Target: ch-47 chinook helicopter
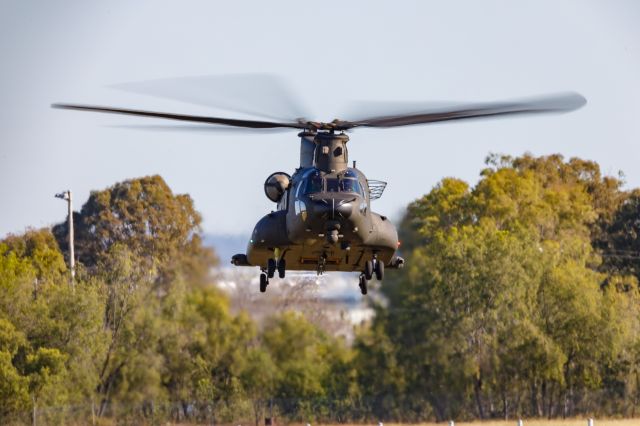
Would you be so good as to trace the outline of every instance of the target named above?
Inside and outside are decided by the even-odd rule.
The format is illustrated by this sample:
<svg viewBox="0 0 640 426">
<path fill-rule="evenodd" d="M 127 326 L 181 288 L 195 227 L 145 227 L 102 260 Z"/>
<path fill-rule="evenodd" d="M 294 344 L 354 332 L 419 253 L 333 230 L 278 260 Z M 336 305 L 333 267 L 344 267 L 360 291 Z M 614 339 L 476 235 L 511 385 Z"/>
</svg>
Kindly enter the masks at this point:
<svg viewBox="0 0 640 426">
<path fill-rule="evenodd" d="M 587 101 L 578 93 L 564 93 L 523 100 L 438 107 L 407 112 L 407 107 L 400 113 L 394 112 L 378 114 L 371 117 L 352 120 L 337 119 L 327 122 L 299 119 L 267 121 L 178 114 L 119 108 L 72 104 L 53 104 L 54 108 L 134 115 L 187 122 L 255 129 L 289 129 L 297 131 L 300 139 L 300 164 L 292 175 L 282 172 L 273 173 L 265 180 L 264 189 L 267 198 L 277 204 L 277 209 L 265 215 L 256 225 L 250 238 L 246 253 L 234 255 L 230 261 L 237 266 L 260 267 L 260 291 L 264 292 L 276 273 L 284 279 L 286 271 L 315 271 L 319 274 L 329 271 L 358 272 L 360 292 L 367 295 L 367 284 L 374 276 L 379 280 L 383 280 L 385 268 L 401 268 L 405 261 L 396 254 L 399 244 L 396 228 L 386 217 L 371 210 L 371 201 L 381 197 L 386 182 L 369 180 L 354 162 L 350 168 L 347 145 L 349 138 L 344 132 L 359 128 L 388 128 L 455 120 L 513 115 L 568 112 L 580 108 Z M 178 98 L 174 93 L 163 97 Z"/>
</svg>

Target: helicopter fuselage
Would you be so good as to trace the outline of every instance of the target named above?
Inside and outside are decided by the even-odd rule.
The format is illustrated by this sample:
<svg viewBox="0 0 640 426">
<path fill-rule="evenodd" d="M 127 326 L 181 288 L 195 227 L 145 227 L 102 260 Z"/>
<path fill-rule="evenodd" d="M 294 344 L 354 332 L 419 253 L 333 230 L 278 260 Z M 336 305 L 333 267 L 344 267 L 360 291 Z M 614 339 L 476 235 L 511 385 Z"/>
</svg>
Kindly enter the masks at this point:
<svg viewBox="0 0 640 426">
<path fill-rule="evenodd" d="M 371 200 L 368 182 L 363 173 L 355 168 L 348 168 L 339 172 L 324 172 L 314 167 L 299 168 L 291 178 L 290 183 L 277 205 L 277 209 L 263 217 L 255 226 L 247 248 L 246 266 L 259 266 L 266 269 L 270 259 L 286 259 L 286 270 L 343 271 L 362 271 L 366 261 L 376 258 L 391 268 L 395 266 L 392 261 L 398 246 L 397 232 L 394 226 L 386 217 L 370 211 Z M 243 264 L 238 258 L 237 265 Z"/>
</svg>

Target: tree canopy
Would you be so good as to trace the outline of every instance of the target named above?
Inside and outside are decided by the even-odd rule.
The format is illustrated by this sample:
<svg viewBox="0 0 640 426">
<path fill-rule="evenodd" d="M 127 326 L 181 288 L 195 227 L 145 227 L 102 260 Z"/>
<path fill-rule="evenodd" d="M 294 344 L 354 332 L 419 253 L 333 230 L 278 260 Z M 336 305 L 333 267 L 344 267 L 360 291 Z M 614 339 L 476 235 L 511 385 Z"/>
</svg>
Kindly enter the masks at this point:
<svg viewBox="0 0 640 426">
<path fill-rule="evenodd" d="M 630 282 L 630 263 L 596 242 L 602 239 L 630 247 L 611 231 L 630 224 L 623 218 L 634 198 L 620 190 L 621 181 L 602 176 L 596 163 L 575 159 L 566 161 L 559 155 L 535 158 L 527 155 L 517 158 L 492 156 L 474 188 L 455 178 L 444 179 L 423 197 L 410 204 L 400 230 L 409 266 L 395 279 L 385 281 L 382 290 L 390 302 L 375 318 L 376 337 L 366 339 L 367 350 L 391 347 L 389 356 L 400 371 L 400 384 L 388 384 L 388 394 L 396 393 L 401 384 L 400 403 L 419 420 L 426 410 L 439 420 L 464 417 L 571 416 L 591 406 L 618 404 L 614 409 L 623 411 L 636 401 L 638 384 L 630 359 L 637 359 L 639 309 L 637 280 L 632 287 L 606 286 L 608 282 Z M 608 391 L 604 383 L 624 389 L 615 403 L 601 395 L 596 403 L 590 400 L 599 390 Z M 411 397 L 418 394 L 426 397 L 423 405 L 411 407 Z M 602 269 L 602 257 L 619 260 Z M 633 232 L 622 231 L 628 238 Z"/>
<path fill-rule="evenodd" d="M 294 422 L 408 421 L 590 415 L 635 415 L 640 399 L 640 206 L 638 189 L 624 190 L 620 179 L 602 175 L 597 163 L 558 155 L 513 157 L 491 155 L 474 186 L 453 177 L 443 179 L 422 197 L 409 204 L 399 230 L 408 267 L 388 275 L 371 304 L 375 317 L 356 327 L 352 344 L 317 325 L 319 314 L 310 317 L 287 308 L 256 320 L 248 310 L 232 309 L 228 298 L 216 285 L 211 270 L 218 262 L 212 250 L 202 245 L 200 218 L 189 195 L 175 195 L 159 176 L 131 179 L 93 193 L 75 214 L 78 265 L 75 283 L 71 285 L 65 259 L 68 255 L 66 221 L 49 229 L 32 230 L 0 240 L 0 423 L 28 423 L 33 415 L 44 423 L 88 422 L 91 418 L 108 417 L 131 423 L 253 421 L 256 425 L 272 415 Z"/>
</svg>

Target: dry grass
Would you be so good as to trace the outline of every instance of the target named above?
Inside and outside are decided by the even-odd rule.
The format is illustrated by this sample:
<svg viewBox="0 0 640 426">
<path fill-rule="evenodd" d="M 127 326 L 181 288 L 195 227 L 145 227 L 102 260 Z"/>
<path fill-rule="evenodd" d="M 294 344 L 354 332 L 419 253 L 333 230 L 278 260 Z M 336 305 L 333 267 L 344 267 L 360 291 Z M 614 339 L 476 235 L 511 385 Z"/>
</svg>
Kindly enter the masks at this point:
<svg viewBox="0 0 640 426">
<path fill-rule="evenodd" d="M 582 419 L 552 420 L 535 419 L 529 420 L 523 419 L 523 426 L 587 426 L 587 418 Z M 594 426 L 640 426 L 640 418 L 634 419 L 594 419 Z M 517 420 L 501 421 L 492 420 L 488 421 L 455 422 L 455 426 L 517 426 Z M 448 426 L 448 422 L 431 422 L 414 424 L 406 423 L 384 423 L 384 426 Z M 377 423 L 357 424 L 313 424 L 312 422 L 311 426 L 377 426 Z M 254 422 L 248 421 L 246 422 L 237 422 L 230 424 L 221 424 L 218 426 L 254 426 Z M 117 423 L 111 419 L 100 419 L 97 425 L 104 426 L 115 426 Z M 168 423 L 161 423 L 165 426 L 195 426 L 200 424 L 186 423 Z M 277 422 L 276 425 L 285 426 L 307 426 L 303 423 L 292 423 L 286 424 Z M 151 425 L 151 423 L 137 423 L 140 425 Z M 73 422 L 72 425 L 77 425 Z"/>
<path fill-rule="evenodd" d="M 529 420 L 523 419 L 523 426 L 587 426 L 587 419 L 547 420 Z M 594 419 L 594 426 L 640 426 L 640 418 L 636 419 L 618 419 L 604 420 Z M 517 420 L 499 421 L 494 421 L 455 422 L 455 426 L 517 426 Z M 447 426 L 449 422 L 442 422 L 440 423 L 430 423 L 410 424 L 384 423 L 384 426 Z M 322 425 L 325 426 L 376 426 L 368 424 L 366 425 Z"/>
</svg>

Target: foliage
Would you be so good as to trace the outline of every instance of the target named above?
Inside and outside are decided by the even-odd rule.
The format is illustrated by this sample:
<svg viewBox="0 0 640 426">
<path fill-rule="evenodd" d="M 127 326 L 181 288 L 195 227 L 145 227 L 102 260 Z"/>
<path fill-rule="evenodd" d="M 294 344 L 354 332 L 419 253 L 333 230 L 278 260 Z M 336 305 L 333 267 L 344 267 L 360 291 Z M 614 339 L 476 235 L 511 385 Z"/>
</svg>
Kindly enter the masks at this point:
<svg viewBox="0 0 640 426">
<path fill-rule="evenodd" d="M 603 237 L 603 224 L 610 220 L 627 223 L 615 209 L 621 197 L 618 180 L 602 177 L 596 163 L 575 159 L 565 162 L 560 155 L 536 158 L 527 155 L 519 158 L 491 156 L 475 188 L 455 179 L 444 179 L 428 194 L 411 204 L 400 228 L 409 265 L 395 281 L 386 280 L 382 289 L 390 301 L 384 315 L 375 317 L 375 338 L 368 337 L 367 351 L 380 350 L 400 368 L 398 383 L 387 385 L 389 389 L 400 386 L 404 395 L 424 394 L 436 419 L 571 415 L 585 405 L 585 395 L 610 380 L 610 365 L 619 366 L 638 344 L 637 321 L 639 311 L 637 285 L 623 292 L 604 283 L 619 280 L 620 268 L 608 276 L 598 272 L 600 259 L 591 242 Z M 424 406 L 413 407 L 416 420 L 423 417 Z M 622 400 L 634 399 L 630 393 L 623 391 Z M 403 411 L 407 412 L 407 401 L 401 401 Z M 636 368 L 627 362 L 628 374 Z"/>
<path fill-rule="evenodd" d="M 29 423 L 33 414 L 42 423 L 87 423 L 91 417 L 112 418 L 124 423 L 201 422 L 224 423 L 249 418 L 258 425 L 264 417 L 277 416 L 283 421 L 312 422 L 418 421 L 455 419 L 574 416 L 584 414 L 634 415 L 640 400 L 640 335 L 639 250 L 640 196 L 637 190 L 624 192 L 618 179 L 602 176 L 597 163 L 558 156 L 517 158 L 491 155 L 475 186 L 454 178 L 446 178 L 409 206 L 399 229 L 408 266 L 400 272 L 387 274 L 372 322 L 358 326 L 353 344 L 330 334 L 318 310 L 307 316 L 282 308 L 257 322 L 246 312 L 233 310 L 227 297 L 214 286 L 210 271 L 217 261 L 213 252 L 201 245 L 200 218 L 189 195 L 175 195 L 159 176 L 128 180 L 92 194 L 74 218 L 77 228 L 77 275 L 73 284 L 64 259 L 68 255 L 66 222 L 49 229 L 32 230 L 0 240 L 0 423 Z"/>
<path fill-rule="evenodd" d="M 80 262 L 88 268 L 94 268 L 102 262 L 109 261 L 109 251 L 116 245 L 125 246 L 137 259 L 141 267 L 149 271 L 154 270 L 159 279 L 170 280 L 176 273 L 187 274 L 192 281 L 207 279 L 208 268 L 216 261 L 212 251 L 202 246 L 199 230 L 202 216 L 195 210 L 192 199 L 187 195 L 175 195 L 159 175 L 140 178 L 124 181 L 102 191 L 94 191 L 78 213 L 74 213 L 76 254 Z M 68 249 L 67 234 L 68 236 L 67 222 L 53 226 L 53 232 L 64 252 Z"/>
</svg>

